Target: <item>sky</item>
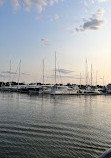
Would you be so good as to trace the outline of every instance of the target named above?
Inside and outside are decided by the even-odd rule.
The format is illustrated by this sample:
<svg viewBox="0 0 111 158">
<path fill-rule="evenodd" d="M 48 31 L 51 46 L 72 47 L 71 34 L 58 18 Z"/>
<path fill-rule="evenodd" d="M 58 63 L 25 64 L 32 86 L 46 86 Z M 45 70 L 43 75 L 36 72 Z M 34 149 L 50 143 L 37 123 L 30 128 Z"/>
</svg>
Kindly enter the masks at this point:
<svg viewBox="0 0 111 158">
<path fill-rule="evenodd" d="M 92 72 L 93 84 L 99 84 L 103 85 L 106 84 L 111 83 L 111 35 L 110 37 L 111 29 L 111 0 L 6 0 L 0 0 L 0 81 L 18 81 L 18 77 L 19 69 L 20 67 L 20 81 L 28 83 L 35 82 L 42 82 L 43 70 L 43 59 L 44 61 L 44 69 L 45 83 L 54 83 L 55 54 L 56 51 L 56 59 L 57 83 L 65 83 L 86 84 L 86 66 L 87 68 L 88 82 L 90 85 L 91 79 L 91 63 L 92 65 Z M 87 60 L 87 66 L 86 63 L 86 58 Z"/>
</svg>

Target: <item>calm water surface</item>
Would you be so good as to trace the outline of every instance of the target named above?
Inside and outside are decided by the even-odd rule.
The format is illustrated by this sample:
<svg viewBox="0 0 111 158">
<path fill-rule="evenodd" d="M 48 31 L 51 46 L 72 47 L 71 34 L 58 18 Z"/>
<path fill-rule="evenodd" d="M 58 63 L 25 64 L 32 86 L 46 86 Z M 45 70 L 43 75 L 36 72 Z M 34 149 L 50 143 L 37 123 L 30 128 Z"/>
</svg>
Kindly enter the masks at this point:
<svg viewBox="0 0 111 158">
<path fill-rule="evenodd" d="M 7 93 L 0 93 L 0 158 L 98 158 L 107 148 L 111 147 L 111 96 L 55 96 L 55 97 L 47 95 L 42 97 L 43 96 L 30 96 L 25 94 Z"/>
</svg>

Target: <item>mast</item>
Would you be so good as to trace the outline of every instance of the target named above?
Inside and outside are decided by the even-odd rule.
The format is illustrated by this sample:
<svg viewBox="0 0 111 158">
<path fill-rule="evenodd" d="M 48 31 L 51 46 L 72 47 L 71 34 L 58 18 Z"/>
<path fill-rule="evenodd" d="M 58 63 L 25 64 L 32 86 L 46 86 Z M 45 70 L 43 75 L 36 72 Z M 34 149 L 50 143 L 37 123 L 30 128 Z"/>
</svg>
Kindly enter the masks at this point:
<svg viewBox="0 0 111 158">
<path fill-rule="evenodd" d="M 104 75 L 103 77 L 103 87 L 104 85 Z"/>
<path fill-rule="evenodd" d="M 81 72 L 80 74 L 80 87 L 81 85 Z"/>
<path fill-rule="evenodd" d="M 91 65 L 91 87 L 92 85 L 92 63 Z"/>
<path fill-rule="evenodd" d="M 97 78 L 98 72 L 96 70 L 96 87 L 97 85 Z"/>
<path fill-rule="evenodd" d="M 56 84 L 56 51 L 55 53 L 55 86 Z"/>
<path fill-rule="evenodd" d="M 44 58 L 43 60 L 43 86 L 44 84 Z"/>
<path fill-rule="evenodd" d="M 10 65 L 9 78 L 9 85 L 11 88 L 11 59 L 10 61 Z"/>
<path fill-rule="evenodd" d="M 86 87 L 88 83 L 88 79 L 87 68 L 87 58 L 86 60 L 85 70 L 86 72 L 85 73 L 86 77 L 85 75 L 86 83 Z"/>
<path fill-rule="evenodd" d="M 21 59 L 19 63 L 19 67 L 18 78 L 18 85 L 19 87 L 20 76 L 20 72 L 21 74 L 20 70 L 21 66 Z"/>
</svg>

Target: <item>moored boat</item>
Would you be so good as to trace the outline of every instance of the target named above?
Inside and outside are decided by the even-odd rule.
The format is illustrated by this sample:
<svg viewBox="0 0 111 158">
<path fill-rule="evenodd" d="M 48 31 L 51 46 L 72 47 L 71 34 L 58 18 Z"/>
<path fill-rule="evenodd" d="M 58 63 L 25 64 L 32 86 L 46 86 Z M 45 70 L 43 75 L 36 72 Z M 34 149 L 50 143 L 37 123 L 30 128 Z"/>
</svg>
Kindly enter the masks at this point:
<svg viewBox="0 0 111 158">
<path fill-rule="evenodd" d="M 39 94 L 51 94 L 51 90 L 53 86 L 54 85 L 41 85 L 39 92 Z"/>
<path fill-rule="evenodd" d="M 63 86 L 58 85 L 54 85 L 51 90 L 51 95 L 71 95 L 78 94 L 78 90 L 72 88 L 67 86 L 61 85 Z"/>
<path fill-rule="evenodd" d="M 18 89 L 17 87 L 18 90 L 16 90 L 20 93 L 28 93 L 27 85 L 18 85 Z"/>
<path fill-rule="evenodd" d="M 27 90 L 30 95 L 37 94 L 39 94 L 39 91 L 41 86 L 36 84 L 30 84 L 27 86 Z"/>
</svg>

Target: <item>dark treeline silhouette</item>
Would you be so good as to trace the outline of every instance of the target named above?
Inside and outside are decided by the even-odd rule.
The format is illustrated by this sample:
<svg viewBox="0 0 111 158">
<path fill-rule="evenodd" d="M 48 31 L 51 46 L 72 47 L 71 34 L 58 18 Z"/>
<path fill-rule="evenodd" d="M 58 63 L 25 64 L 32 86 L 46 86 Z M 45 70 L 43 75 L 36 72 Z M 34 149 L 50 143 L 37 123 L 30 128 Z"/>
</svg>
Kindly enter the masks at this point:
<svg viewBox="0 0 111 158">
<path fill-rule="evenodd" d="M 0 82 L 0 87 L 3 86 L 7 86 L 12 85 L 10 86 L 18 85 L 18 84 L 17 82 L 13 81 L 11 82 Z M 66 86 L 72 87 L 77 85 L 80 89 L 84 89 L 88 87 L 89 86 L 91 85 L 80 85 L 68 83 L 67 82 Z M 93 88 L 103 88 L 103 86 L 99 85 L 95 85 L 97 86 L 90 86 Z M 25 82 L 20 82 L 22 83 L 19 83 L 19 85 L 25 85 Z M 39 85 L 43 85 L 43 83 L 37 82 L 36 84 Z M 61 86 L 64 84 L 59 83 L 55 85 L 59 85 Z M 29 85 L 35 84 L 36 83 L 30 83 Z M 46 84 L 44 85 L 50 85 L 50 83 Z"/>
<path fill-rule="evenodd" d="M 18 83 L 17 82 L 11 81 L 13 82 L 0 82 L 0 87 L 2 86 L 6 86 L 13 85 L 11 86 L 18 85 Z M 21 85 L 25 85 L 25 83 L 19 83 Z"/>
</svg>

